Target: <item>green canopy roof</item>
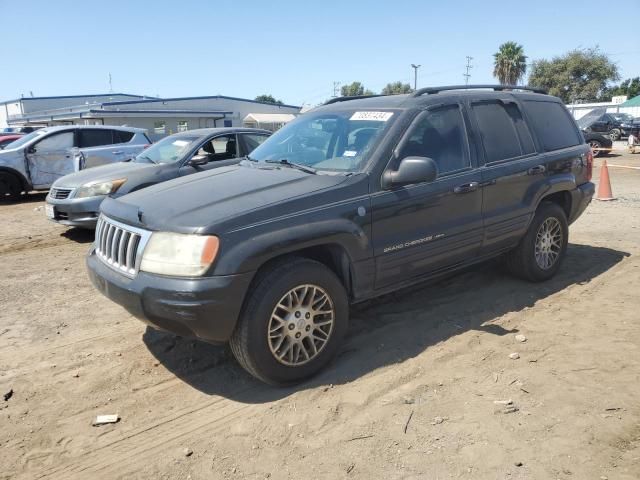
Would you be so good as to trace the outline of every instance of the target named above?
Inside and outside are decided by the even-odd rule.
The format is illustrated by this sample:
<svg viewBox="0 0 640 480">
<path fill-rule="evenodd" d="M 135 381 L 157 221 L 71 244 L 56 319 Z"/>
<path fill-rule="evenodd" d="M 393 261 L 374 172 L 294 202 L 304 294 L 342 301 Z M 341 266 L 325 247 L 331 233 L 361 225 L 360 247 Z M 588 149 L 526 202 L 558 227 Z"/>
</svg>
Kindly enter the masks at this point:
<svg viewBox="0 0 640 480">
<path fill-rule="evenodd" d="M 617 106 L 622 107 L 631 107 L 640 106 L 640 95 L 634 97 L 619 105 Z"/>
</svg>

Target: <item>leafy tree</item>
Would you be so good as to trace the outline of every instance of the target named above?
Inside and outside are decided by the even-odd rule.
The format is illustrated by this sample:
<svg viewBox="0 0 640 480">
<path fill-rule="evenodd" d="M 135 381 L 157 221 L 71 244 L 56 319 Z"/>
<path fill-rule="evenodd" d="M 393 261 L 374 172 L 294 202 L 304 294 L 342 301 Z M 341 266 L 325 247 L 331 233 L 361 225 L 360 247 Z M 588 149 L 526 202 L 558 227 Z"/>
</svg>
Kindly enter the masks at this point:
<svg viewBox="0 0 640 480">
<path fill-rule="evenodd" d="M 620 85 L 609 88 L 606 88 L 603 92 L 601 100 L 604 101 L 610 101 L 613 96 L 619 96 L 626 95 L 629 99 L 634 97 L 640 95 L 640 77 L 635 77 L 624 80 Z"/>
<path fill-rule="evenodd" d="M 494 55 L 494 68 L 493 75 L 498 79 L 501 84 L 510 85 L 517 85 L 520 80 L 525 76 L 527 66 L 526 63 L 527 58 L 524 54 L 523 46 L 511 41 L 508 41 L 499 46 L 499 50 Z"/>
<path fill-rule="evenodd" d="M 551 95 L 559 96 L 565 103 L 571 103 L 576 101 L 591 102 L 599 101 L 606 89 L 608 82 L 620 79 L 617 65 L 611 61 L 607 55 L 603 53 L 597 48 L 575 49 L 561 56 L 555 57 L 551 60 L 542 59 L 534 62 L 530 74 L 529 81 L 530 85 L 547 89 Z"/>
<path fill-rule="evenodd" d="M 389 83 L 382 89 L 381 93 L 384 95 L 406 94 L 412 92 L 412 89 L 410 85 L 406 83 L 402 83 L 400 80 L 396 82 Z"/>
<path fill-rule="evenodd" d="M 375 93 L 368 89 L 365 89 L 364 85 L 361 82 L 355 81 L 350 84 L 341 86 L 341 96 L 355 96 L 372 95 Z"/>
<path fill-rule="evenodd" d="M 257 101 L 261 102 L 274 104 L 279 105 L 283 105 L 283 101 L 278 99 L 279 100 L 274 99 L 276 98 L 269 94 L 262 94 L 264 95 L 259 95 L 254 99 Z"/>
</svg>

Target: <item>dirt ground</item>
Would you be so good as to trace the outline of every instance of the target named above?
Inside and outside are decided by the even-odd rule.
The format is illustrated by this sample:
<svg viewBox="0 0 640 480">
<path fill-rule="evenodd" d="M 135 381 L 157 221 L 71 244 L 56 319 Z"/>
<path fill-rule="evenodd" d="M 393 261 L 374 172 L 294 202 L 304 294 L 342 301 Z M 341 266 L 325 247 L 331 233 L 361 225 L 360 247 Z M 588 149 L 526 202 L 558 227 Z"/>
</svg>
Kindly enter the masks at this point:
<svg viewBox="0 0 640 480">
<path fill-rule="evenodd" d="M 606 479 L 637 480 L 640 474 L 640 170 L 611 167 L 610 171 L 616 202 L 594 202 L 570 230 L 568 256 L 558 276 L 548 283 L 534 285 L 511 278 L 496 261 L 435 284 L 417 286 L 353 308 L 349 335 L 338 358 L 319 376 L 297 388 L 275 389 L 253 380 L 237 365 L 227 349 L 152 331 L 94 290 L 85 274 L 84 257 L 92 236 L 45 221 L 42 194 L 33 194 L 19 204 L 0 204 L 0 394 L 14 393 L 7 401 L 0 398 L 0 479 L 205 479 L 220 478 L 279 479 L 342 478 L 365 479 Z M 608 156 L 609 164 L 640 167 L 640 154 Z M 99 427 L 90 425 L 97 414 L 120 414 L 120 423 Z M 518 333 L 527 336 L 524 344 L 516 340 Z"/>
</svg>

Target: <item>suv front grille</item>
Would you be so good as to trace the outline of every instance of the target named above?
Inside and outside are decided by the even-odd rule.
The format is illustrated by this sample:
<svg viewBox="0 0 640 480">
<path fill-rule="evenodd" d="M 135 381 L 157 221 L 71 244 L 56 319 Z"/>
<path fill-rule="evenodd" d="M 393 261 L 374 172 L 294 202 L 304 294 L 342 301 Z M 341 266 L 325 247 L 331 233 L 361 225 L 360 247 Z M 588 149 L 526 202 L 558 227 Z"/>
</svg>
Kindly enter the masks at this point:
<svg viewBox="0 0 640 480">
<path fill-rule="evenodd" d="M 137 273 L 141 257 L 142 251 L 151 233 L 147 231 L 133 227 L 120 223 L 101 215 L 97 221 L 94 245 L 96 254 L 102 261 L 111 267 L 128 276 L 133 276 Z"/>
<path fill-rule="evenodd" d="M 50 191 L 50 197 L 56 199 L 64 199 L 68 198 L 73 190 L 74 189 L 56 188 L 51 188 Z"/>
</svg>

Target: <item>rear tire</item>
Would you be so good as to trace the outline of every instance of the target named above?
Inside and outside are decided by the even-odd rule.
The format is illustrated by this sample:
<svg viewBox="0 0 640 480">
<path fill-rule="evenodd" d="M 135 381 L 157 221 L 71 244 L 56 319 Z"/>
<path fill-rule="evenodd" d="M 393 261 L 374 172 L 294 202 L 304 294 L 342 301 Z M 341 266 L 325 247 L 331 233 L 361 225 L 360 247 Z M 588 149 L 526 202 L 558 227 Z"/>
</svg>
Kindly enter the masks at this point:
<svg viewBox="0 0 640 480">
<path fill-rule="evenodd" d="M 542 202 L 539 207 L 525 235 L 518 246 L 507 254 L 507 268 L 516 276 L 532 282 L 540 282 L 552 278 L 558 270 L 565 255 L 568 242 L 568 224 L 565 212 L 559 205 L 549 202 Z"/>
<path fill-rule="evenodd" d="M 316 261 L 303 258 L 289 257 L 258 274 L 247 295 L 238 324 L 230 340 L 231 350 L 242 367 L 259 380 L 274 385 L 285 385 L 299 382 L 314 375 L 326 365 L 335 355 L 347 330 L 349 310 L 347 294 L 344 287 L 336 275 L 324 265 Z"/>
<path fill-rule="evenodd" d="M 22 191 L 21 184 L 19 180 L 16 176 L 6 172 L 0 172 L 0 200 L 15 200 L 19 198 Z"/>
</svg>

